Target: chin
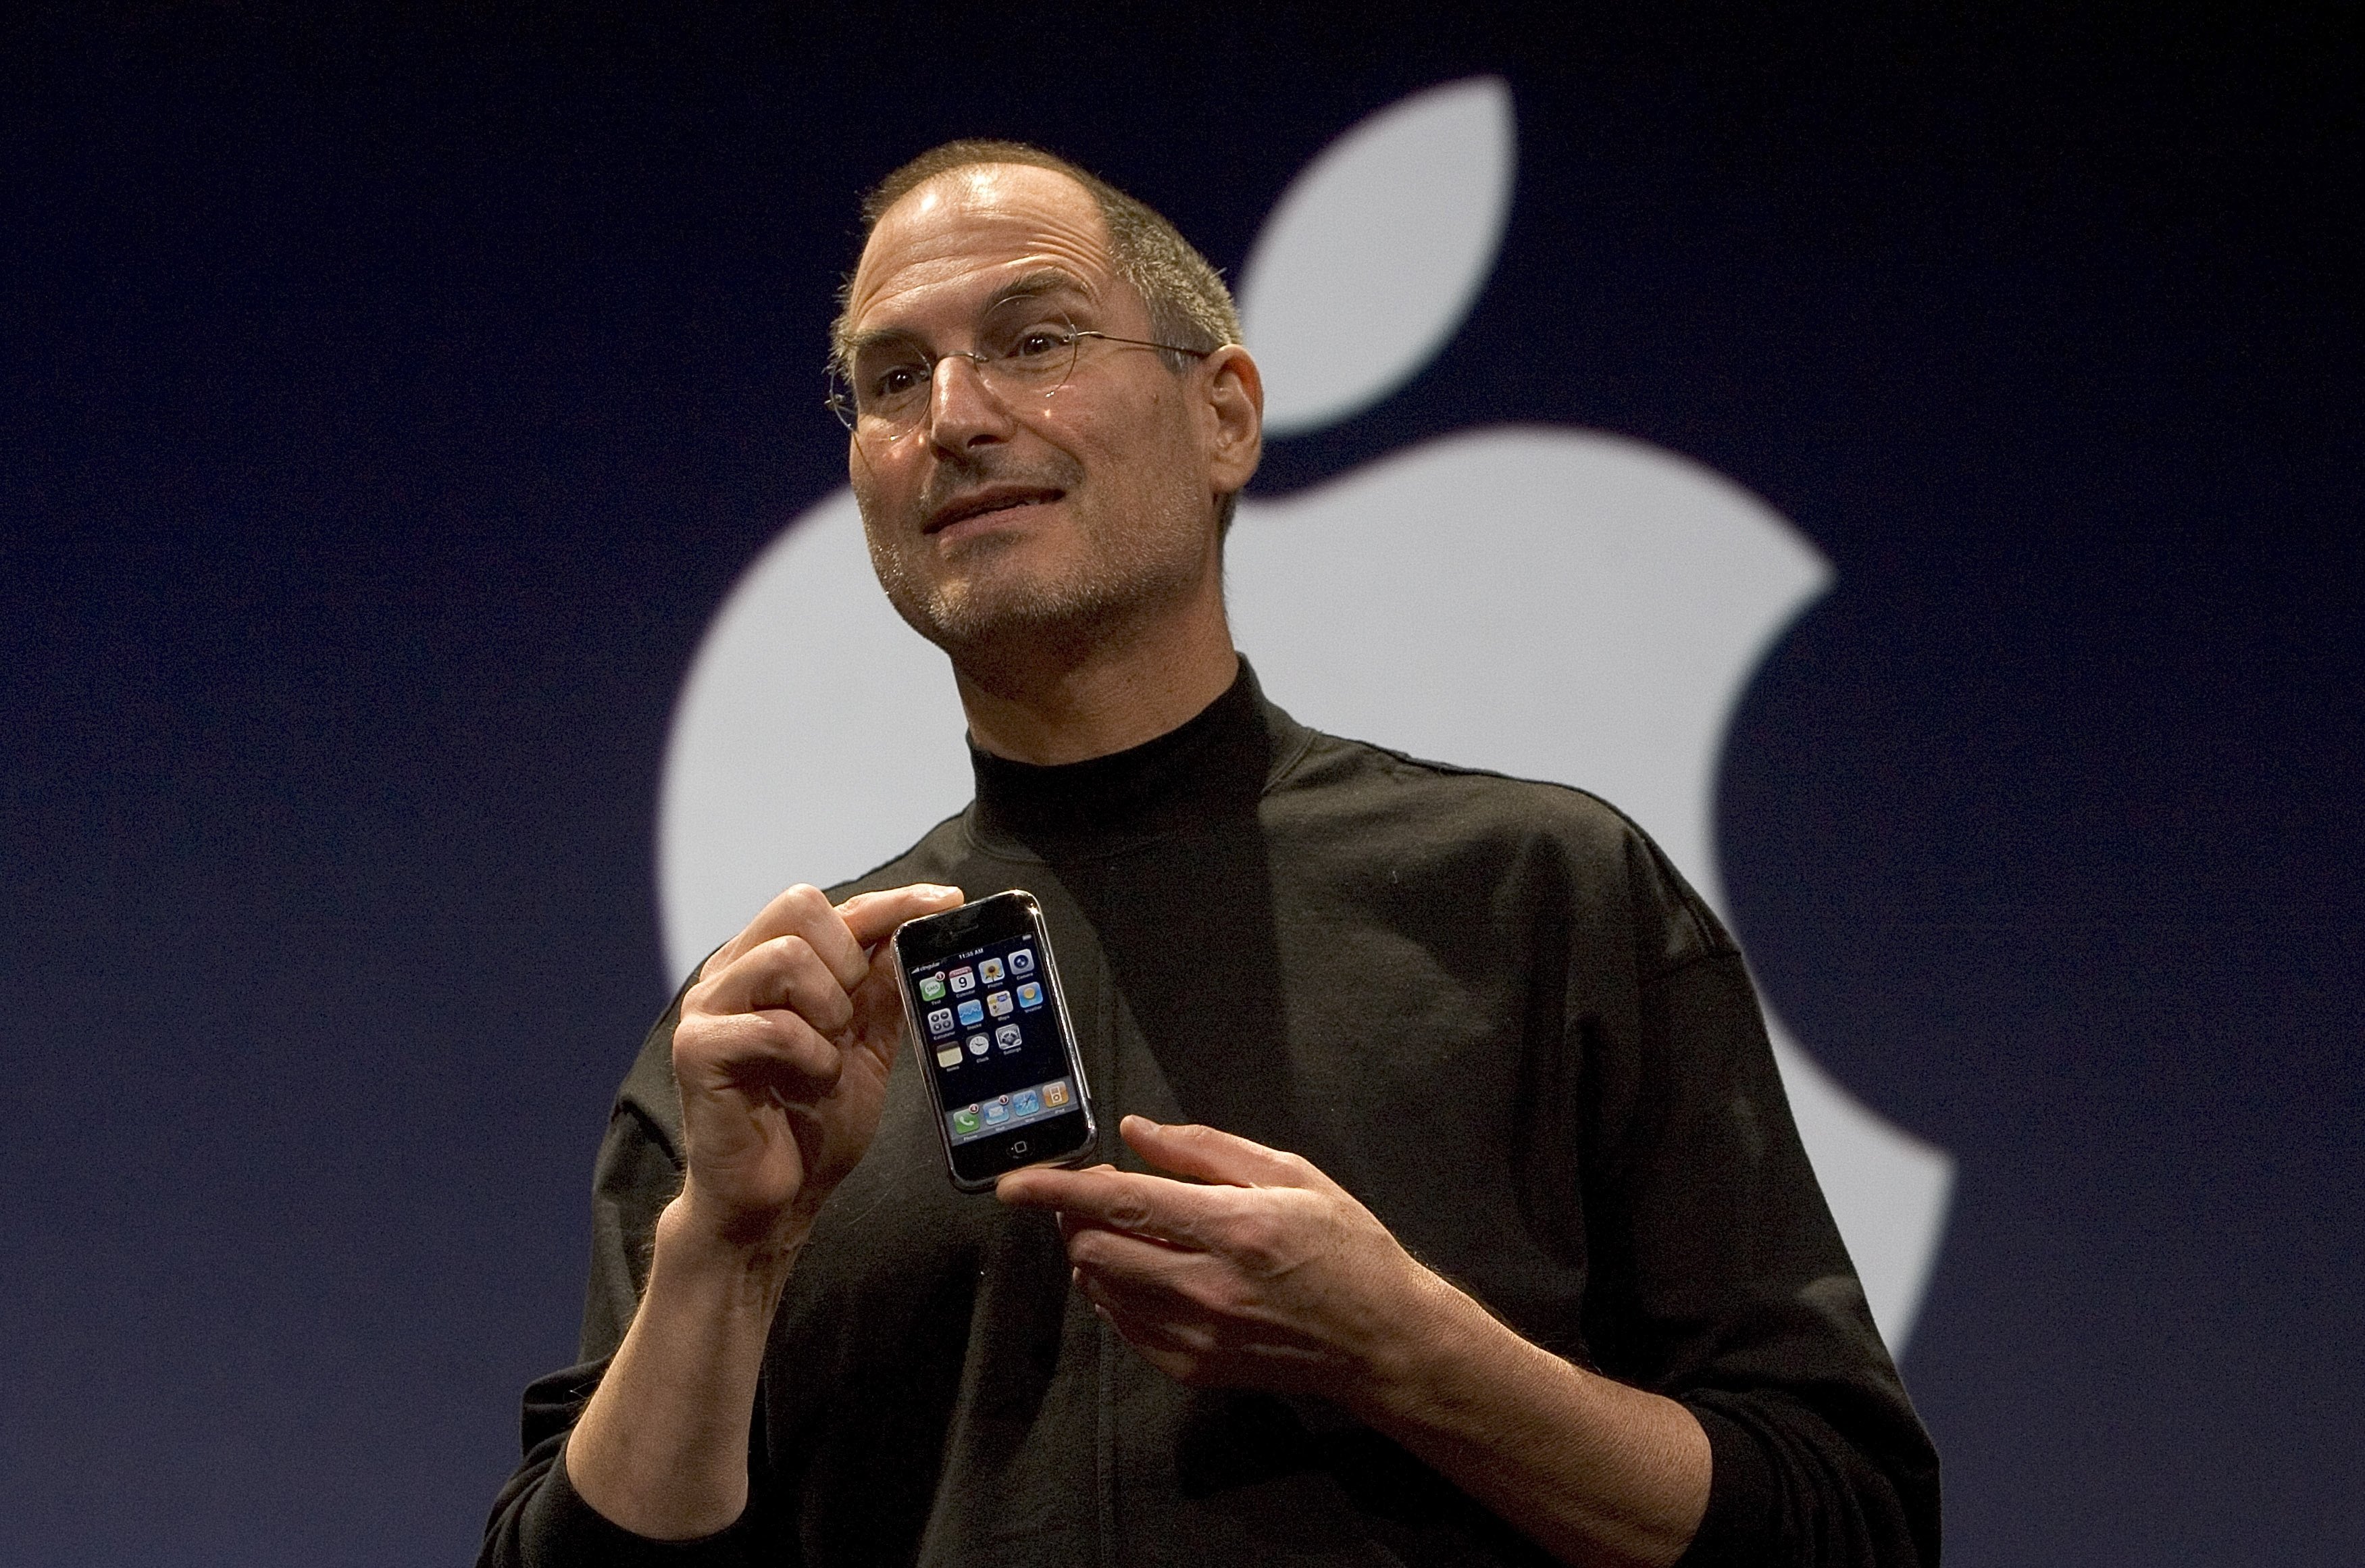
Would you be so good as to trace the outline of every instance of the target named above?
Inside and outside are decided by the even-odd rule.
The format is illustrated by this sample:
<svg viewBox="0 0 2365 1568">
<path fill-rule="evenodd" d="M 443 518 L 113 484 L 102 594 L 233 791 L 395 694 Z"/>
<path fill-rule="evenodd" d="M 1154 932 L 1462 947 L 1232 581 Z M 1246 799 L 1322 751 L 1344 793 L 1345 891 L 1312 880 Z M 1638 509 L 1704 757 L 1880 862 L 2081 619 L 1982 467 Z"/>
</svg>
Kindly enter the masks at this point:
<svg viewBox="0 0 2365 1568">
<path fill-rule="evenodd" d="M 968 669 L 998 663 L 1034 662 L 1049 653 L 1120 634 L 1125 625 L 1189 594 L 1205 565 L 1194 553 L 1137 538 L 1115 544 L 1038 528 L 1015 526 L 980 532 L 947 542 L 922 539 L 910 551 L 882 551 L 872 539 L 872 564 L 892 606 L 906 623 Z M 1013 509 L 1036 514 L 1050 509 Z"/>
<path fill-rule="evenodd" d="M 890 588 L 890 599 L 903 621 L 966 668 L 1034 660 L 1062 650 L 1085 648 L 1099 643 L 1144 606 L 1138 588 L 1129 592 L 1098 581 L 984 580 L 970 578 L 907 595 Z"/>
</svg>

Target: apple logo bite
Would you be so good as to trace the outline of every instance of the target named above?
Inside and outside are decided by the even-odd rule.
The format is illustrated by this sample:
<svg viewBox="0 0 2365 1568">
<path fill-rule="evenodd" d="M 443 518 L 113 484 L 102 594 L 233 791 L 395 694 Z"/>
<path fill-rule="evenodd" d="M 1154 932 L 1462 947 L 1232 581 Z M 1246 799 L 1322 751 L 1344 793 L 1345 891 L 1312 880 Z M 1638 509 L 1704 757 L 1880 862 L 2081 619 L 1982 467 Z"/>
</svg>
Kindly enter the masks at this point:
<svg viewBox="0 0 2365 1568">
<path fill-rule="evenodd" d="M 1581 429 L 1527 425 L 1471 431 L 1411 447 L 1283 500 L 1243 498 L 1229 544 L 1228 598 L 1239 640 L 1277 698 L 1320 728 L 1417 754 L 1595 790 L 1641 822 L 1714 907 L 1725 909 L 1711 827 L 1713 782 L 1732 709 L 1771 644 L 1832 582 L 1829 564 L 1765 502 L 1706 467 L 1648 443 Z M 851 492 L 842 488 L 798 518 L 748 567 L 713 619 L 678 702 L 661 787 L 658 867 L 667 958 L 686 971 L 790 879 L 850 877 L 890 857 L 969 796 L 962 717 L 938 654 L 909 633 L 875 588 Z M 1241 277 L 1242 333 L 1266 375 L 1270 433 L 1306 433 L 1350 417 L 1403 386 L 1452 338 L 1492 271 L 1510 211 L 1516 136 L 1508 86 L 1484 77 L 1431 88 L 1377 113 L 1331 144 L 1291 185 L 1265 226 Z M 1768 1011 L 1768 1027 L 1800 1131 L 1886 1338 L 1902 1350 L 1933 1261 L 1953 1182 L 1953 1159 L 1866 1109 L 1818 1066 Z"/>
</svg>

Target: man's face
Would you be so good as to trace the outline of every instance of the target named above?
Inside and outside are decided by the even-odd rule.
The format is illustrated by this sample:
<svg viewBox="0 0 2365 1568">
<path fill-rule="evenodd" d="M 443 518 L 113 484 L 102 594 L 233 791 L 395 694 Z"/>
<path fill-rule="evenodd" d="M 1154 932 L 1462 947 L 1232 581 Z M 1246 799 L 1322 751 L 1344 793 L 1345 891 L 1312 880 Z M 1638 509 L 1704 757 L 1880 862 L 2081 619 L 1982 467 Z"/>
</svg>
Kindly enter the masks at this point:
<svg viewBox="0 0 2365 1568">
<path fill-rule="evenodd" d="M 982 335 L 1014 309 L 1053 309 L 1075 327 L 1138 339 L 1153 338 L 1146 305 L 1112 270 L 1098 207 L 1085 190 L 1060 174 L 1031 166 L 993 164 L 954 171 L 915 188 L 881 217 L 865 250 L 850 292 L 846 321 L 853 342 L 909 341 L 940 356 L 919 423 L 896 437 L 857 429 L 848 463 L 875 568 L 893 605 L 915 629 L 956 655 L 985 656 L 1008 637 L 1098 638 L 1205 592 L 1218 569 L 1207 420 L 1199 367 L 1178 376 L 1156 352 L 1085 340 L 1066 384 L 1051 394 L 1000 394 L 959 352 L 983 346 Z"/>
</svg>

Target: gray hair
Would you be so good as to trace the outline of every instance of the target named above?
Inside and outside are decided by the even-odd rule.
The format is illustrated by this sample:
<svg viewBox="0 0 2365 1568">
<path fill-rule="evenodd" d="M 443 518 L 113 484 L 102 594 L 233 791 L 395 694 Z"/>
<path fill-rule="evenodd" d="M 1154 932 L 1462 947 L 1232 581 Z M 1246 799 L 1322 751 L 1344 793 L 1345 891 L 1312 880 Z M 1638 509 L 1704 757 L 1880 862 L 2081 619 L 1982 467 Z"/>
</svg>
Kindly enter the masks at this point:
<svg viewBox="0 0 2365 1568">
<path fill-rule="evenodd" d="M 861 205 L 865 244 L 883 214 L 917 186 L 953 170 L 986 164 L 1019 164 L 1048 169 L 1072 179 L 1092 196 L 1104 220 L 1113 268 L 1146 302 L 1155 334 L 1161 342 L 1206 352 L 1239 342 L 1240 329 L 1235 302 L 1220 274 L 1164 216 L 1070 162 L 1027 143 L 989 139 L 963 139 L 936 146 L 896 169 L 866 194 Z M 853 282 L 850 273 L 839 291 L 840 312 L 832 329 L 832 363 L 842 369 L 849 325 L 846 315 Z M 1187 356 L 1170 353 L 1163 356 L 1177 372 L 1187 367 Z"/>
</svg>

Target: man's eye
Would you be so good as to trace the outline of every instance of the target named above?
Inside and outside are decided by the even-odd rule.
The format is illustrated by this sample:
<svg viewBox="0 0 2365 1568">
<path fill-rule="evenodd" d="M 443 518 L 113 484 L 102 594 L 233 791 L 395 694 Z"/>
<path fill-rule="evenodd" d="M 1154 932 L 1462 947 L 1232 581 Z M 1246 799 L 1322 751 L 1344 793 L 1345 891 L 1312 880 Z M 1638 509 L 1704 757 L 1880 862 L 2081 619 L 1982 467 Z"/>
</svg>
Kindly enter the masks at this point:
<svg viewBox="0 0 2365 1568">
<path fill-rule="evenodd" d="M 914 362 L 886 366 L 866 377 L 864 385 L 867 394 L 875 399 L 887 400 L 908 396 L 925 385 L 927 379 L 925 370 Z"/>
<path fill-rule="evenodd" d="M 1008 356 L 1022 361 L 1042 361 L 1056 358 L 1067 350 L 1072 340 L 1069 333 L 1058 328 L 1047 325 L 1029 329 L 1017 335 L 1011 346 Z"/>
</svg>

